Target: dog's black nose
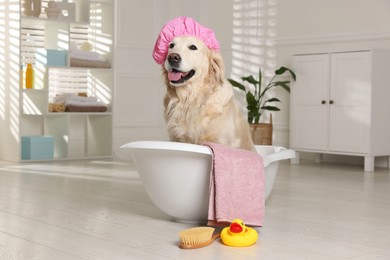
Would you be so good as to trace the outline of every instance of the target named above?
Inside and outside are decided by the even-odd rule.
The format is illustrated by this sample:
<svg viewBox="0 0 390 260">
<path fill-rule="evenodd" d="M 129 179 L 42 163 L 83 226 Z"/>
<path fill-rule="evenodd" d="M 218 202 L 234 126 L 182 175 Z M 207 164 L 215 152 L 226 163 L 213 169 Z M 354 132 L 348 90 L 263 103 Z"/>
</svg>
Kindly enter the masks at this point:
<svg viewBox="0 0 390 260">
<path fill-rule="evenodd" d="M 168 61 L 170 65 L 175 66 L 179 65 L 179 64 L 181 60 L 181 56 L 177 53 L 172 53 L 168 55 Z"/>
</svg>

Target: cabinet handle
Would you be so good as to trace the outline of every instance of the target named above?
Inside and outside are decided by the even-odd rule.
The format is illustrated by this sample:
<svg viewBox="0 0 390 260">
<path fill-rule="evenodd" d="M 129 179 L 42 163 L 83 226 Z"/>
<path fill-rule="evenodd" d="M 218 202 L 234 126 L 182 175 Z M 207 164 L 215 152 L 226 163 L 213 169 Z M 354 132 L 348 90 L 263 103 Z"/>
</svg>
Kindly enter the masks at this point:
<svg viewBox="0 0 390 260">
<path fill-rule="evenodd" d="M 334 101 L 332 100 L 329 101 L 330 104 L 334 104 Z"/>
<path fill-rule="evenodd" d="M 323 100 L 322 99 L 321 104 L 326 104 L 326 102 L 327 101 Z"/>
</svg>

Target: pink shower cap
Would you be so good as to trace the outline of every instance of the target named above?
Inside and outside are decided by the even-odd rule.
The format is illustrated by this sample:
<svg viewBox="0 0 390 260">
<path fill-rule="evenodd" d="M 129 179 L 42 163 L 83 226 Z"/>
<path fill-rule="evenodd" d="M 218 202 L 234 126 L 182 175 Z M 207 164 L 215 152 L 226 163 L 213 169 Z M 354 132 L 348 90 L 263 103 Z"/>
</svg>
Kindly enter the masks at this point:
<svg viewBox="0 0 390 260">
<path fill-rule="evenodd" d="M 156 41 L 153 52 L 153 58 L 158 64 L 162 64 L 166 58 L 168 52 L 168 48 L 170 43 L 175 37 L 187 35 L 191 36 L 195 36 L 202 40 L 206 45 L 210 49 L 217 51 L 219 51 L 220 47 L 218 42 L 212 30 L 202 26 L 193 19 L 188 17 L 179 17 L 175 19 L 168 22 L 162 29 Z"/>
</svg>

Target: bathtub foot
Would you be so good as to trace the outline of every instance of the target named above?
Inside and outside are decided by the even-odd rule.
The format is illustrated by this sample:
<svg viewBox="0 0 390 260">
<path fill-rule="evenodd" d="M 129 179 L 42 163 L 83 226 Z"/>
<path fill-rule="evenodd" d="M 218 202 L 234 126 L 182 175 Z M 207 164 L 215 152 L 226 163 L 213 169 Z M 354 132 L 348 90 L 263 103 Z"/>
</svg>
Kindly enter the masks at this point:
<svg viewBox="0 0 390 260">
<path fill-rule="evenodd" d="M 295 152 L 295 157 L 290 160 L 290 163 L 293 164 L 299 164 L 300 160 L 300 153 L 296 151 Z M 390 162 L 390 157 L 389 159 L 389 164 Z"/>
</svg>

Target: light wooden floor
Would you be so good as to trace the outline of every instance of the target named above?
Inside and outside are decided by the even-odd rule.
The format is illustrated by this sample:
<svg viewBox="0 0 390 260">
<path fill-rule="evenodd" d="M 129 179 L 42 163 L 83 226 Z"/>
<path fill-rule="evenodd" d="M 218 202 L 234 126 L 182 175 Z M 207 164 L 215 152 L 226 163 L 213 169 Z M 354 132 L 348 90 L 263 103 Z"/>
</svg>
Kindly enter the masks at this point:
<svg viewBox="0 0 390 260">
<path fill-rule="evenodd" d="M 298 166 L 285 162 L 281 165 L 273 193 L 267 202 L 265 227 L 261 229 L 258 243 L 254 246 L 246 248 L 229 248 L 216 241 L 209 247 L 196 250 L 181 250 L 176 247 L 178 232 L 191 226 L 173 222 L 153 206 L 148 198 L 136 173 L 131 166 L 111 161 L 73 161 L 69 162 L 13 164 L 0 161 L 0 259 L 54 259 L 102 259 L 106 260 L 137 259 L 276 259 L 300 260 L 343 259 L 355 260 L 390 259 L 390 172 L 386 169 L 379 169 L 374 173 L 363 173 L 362 167 L 325 164 L 303 163 Z"/>
</svg>

